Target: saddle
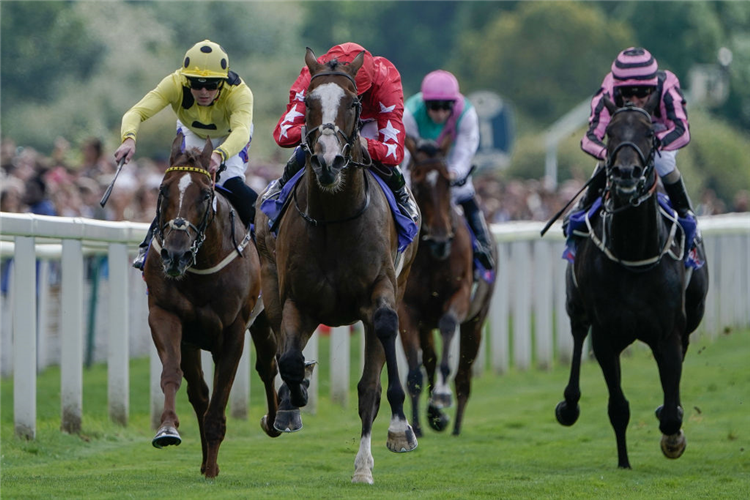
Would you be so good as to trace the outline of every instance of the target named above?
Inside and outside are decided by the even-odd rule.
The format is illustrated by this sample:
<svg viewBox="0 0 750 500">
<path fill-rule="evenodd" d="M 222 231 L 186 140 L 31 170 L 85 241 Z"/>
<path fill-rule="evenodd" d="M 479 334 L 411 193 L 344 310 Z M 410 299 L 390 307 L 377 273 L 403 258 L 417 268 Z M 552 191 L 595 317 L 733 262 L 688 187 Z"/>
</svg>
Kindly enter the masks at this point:
<svg viewBox="0 0 750 500">
<path fill-rule="evenodd" d="M 683 236 L 675 239 L 672 246 L 679 245 L 684 249 L 683 258 L 686 268 L 699 269 L 705 265 L 705 259 L 698 245 L 700 238 L 695 217 L 691 215 L 685 218 L 678 217 L 669 199 L 665 194 L 658 192 L 657 199 L 661 209 L 660 213 L 666 224 L 673 224 L 676 219 Z M 581 239 L 590 237 L 589 228 L 599 219 L 603 209 L 603 199 L 599 196 L 589 209 L 580 210 L 571 214 L 566 233 L 566 246 L 561 257 L 571 263 L 574 262 L 578 243 Z"/>
</svg>

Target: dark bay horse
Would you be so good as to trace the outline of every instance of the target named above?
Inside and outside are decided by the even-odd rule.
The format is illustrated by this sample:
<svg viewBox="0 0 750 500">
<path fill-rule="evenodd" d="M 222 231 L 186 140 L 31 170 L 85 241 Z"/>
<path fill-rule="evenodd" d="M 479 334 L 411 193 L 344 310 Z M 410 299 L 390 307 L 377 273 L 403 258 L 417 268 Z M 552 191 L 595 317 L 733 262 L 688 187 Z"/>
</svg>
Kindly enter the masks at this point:
<svg viewBox="0 0 750 500">
<path fill-rule="evenodd" d="M 305 60 L 312 77 L 306 96 L 305 173 L 295 187 L 293 205 L 281 217 L 277 238 L 270 233 L 267 218 L 260 209 L 256 213 L 257 240 L 262 264 L 261 273 L 265 308 L 279 341 L 279 370 L 284 383 L 279 390 L 280 404 L 275 424 L 276 430 L 291 431 L 300 430 L 299 408 L 307 404 L 305 361 L 302 351 L 318 324 L 335 326 L 352 324 L 361 320 L 365 328 L 365 366 L 358 385 L 360 418 L 362 423 L 360 446 L 355 461 L 354 482 L 372 483 L 371 430 L 380 405 L 381 390 L 380 375 L 385 362 L 388 375 L 387 395 L 392 412 L 386 445 L 390 451 L 403 452 L 415 449 L 418 441 L 402 410 L 405 396 L 398 374 L 395 343 L 398 331 L 397 305 L 401 300 L 417 244 L 414 240 L 399 257 L 396 225 L 384 194 L 363 162 L 367 158 L 360 145 L 358 122 L 360 105 L 354 78 L 363 63 L 363 52 L 349 64 L 318 63 L 313 52 L 308 47 Z"/>
<path fill-rule="evenodd" d="M 439 146 L 431 141 L 421 141 L 418 145 L 408 137 L 406 143 L 413 159 L 409 167 L 412 190 L 422 215 L 421 242 L 409 278 L 399 313 L 401 338 L 409 367 L 407 385 L 412 401 L 412 424 L 418 437 L 422 435 L 419 420 L 419 400 L 422 390 L 422 364 L 426 369 L 429 384 L 428 423 L 434 430 L 441 431 L 447 427 L 449 419 L 442 409 L 452 405 L 452 396 L 449 384 L 449 350 L 456 328 L 460 325 L 460 357 L 455 378 L 455 389 L 458 402 L 453 430 L 454 436 L 460 433 L 464 410 L 470 394 L 472 366 L 479 349 L 483 325 L 489 311 L 495 281 L 474 277 L 472 239 L 464 218 L 452 201 L 451 188 L 456 180 L 452 178 L 445 161 L 450 145 L 450 137 Z M 436 381 L 437 355 L 432 331 L 438 328 L 442 339 L 442 353 Z M 493 256 L 497 261 L 497 247 L 493 244 Z"/>
<path fill-rule="evenodd" d="M 619 108 L 605 98 L 605 103 L 612 117 L 607 129 L 606 192 L 603 212 L 589 223 L 589 238 L 579 243 L 574 263 L 568 266 L 566 277 L 567 299 L 566 309 L 570 318 L 574 347 L 570 378 L 564 393 L 565 398 L 556 408 L 557 419 L 563 425 L 573 425 L 578 418 L 580 393 L 579 380 L 582 347 L 590 326 L 594 353 L 601 367 L 609 392 L 608 415 L 616 437 L 619 468 L 630 468 L 626 444 L 626 430 L 630 416 L 629 404 L 621 389 L 620 352 L 638 339 L 650 347 L 658 366 L 664 398 L 656 413 L 662 434 L 661 449 L 667 458 L 679 458 L 687 445 L 681 426 L 683 414 L 680 398 L 680 383 L 683 360 L 688 348 L 689 334 L 697 328 L 703 316 L 708 285 L 708 271 L 706 265 L 690 273 L 682 259 L 687 249 L 684 234 L 678 225 L 675 213 L 660 209 L 655 193 L 657 180 L 653 160 L 657 145 L 650 115 L 659 100 L 655 92 L 642 110 L 631 106 Z M 705 255 L 701 243 L 698 252 Z"/>
<path fill-rule="evenodd" d="M 258 299 L 260 287 L 260 264 L 257 252 L 245 228 L 227 199 L 215 192 L 212 178 L 207 169 L 213 148 L 209 139 L 203 151 L 181 151 L 182 136 L 178 135 L 172 146 L 170 165 L 160 187 L 157 215 L 158 226 L 144 267 L 144 277 L 148 287 L 149 326 L 162 364 L 161 387 L 164 394 L 164 405 L 160 427 L 152 442 L 156 448 L 181 444 L 175 398 L 183 377 L 187 382 L 188 396 L 197 416 L 200 431 L 203 457 L 201 471 L 209 479 L 219 474 L 217 456 L 226 428 L 225 410 L 244 345 L 245 331 L 262 304 Z M 263 422 L 275 420 L 277 397 L 273 384 L 277 370 L 275 358 L 276 340 L 265 317 L 262 313 L 250 328 L 258 355 L 256 367 L 265 385 L 269 413 Z M 200 350 L 211 352 L 215 366 L 212 395 L 203 379 Z M 281 434 L 264 424 L 265 432 L 273 438 Z"/>
</svg>

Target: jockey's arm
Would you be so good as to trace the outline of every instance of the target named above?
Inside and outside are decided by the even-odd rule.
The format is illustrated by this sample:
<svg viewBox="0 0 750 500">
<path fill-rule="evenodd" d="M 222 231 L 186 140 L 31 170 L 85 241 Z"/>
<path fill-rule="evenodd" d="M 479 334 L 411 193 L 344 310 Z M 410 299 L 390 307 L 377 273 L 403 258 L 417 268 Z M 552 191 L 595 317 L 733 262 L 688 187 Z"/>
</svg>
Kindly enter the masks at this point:
<svg viewBox="0 0 750 500">
<path fill-rule="evenodd" d="M 475 107 L 471 106 L 465 113 L 460 121 L 458 129 L 456 132 L 456 139 L 448 158 L 448 163 L 449 170 L 453 173 L 456 178 L 461 179 L 467 175 L 471 167 L 475 155 L 478 149 L 480 141 L 478 116 Z"/>
</svg>

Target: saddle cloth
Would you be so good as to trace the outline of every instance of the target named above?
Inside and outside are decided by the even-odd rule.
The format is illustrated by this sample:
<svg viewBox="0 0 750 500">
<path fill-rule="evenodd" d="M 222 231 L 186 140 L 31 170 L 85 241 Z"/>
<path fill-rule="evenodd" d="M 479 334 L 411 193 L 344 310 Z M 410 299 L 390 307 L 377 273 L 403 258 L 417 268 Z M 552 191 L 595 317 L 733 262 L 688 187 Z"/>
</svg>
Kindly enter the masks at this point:
<svg viewBox="0 0 750 500">
<path fill-rule="evenodd" d="M 418 226 L 408 217 L 403 215 L 398 208 L 395 198 L 391 190 L 379 176 L 370 172 L 372 178 L 374 178 L 383 191 L 386 197 L 396 224 L 398 239 L 398 253 L 402 253 L 418 233 Z M 287 207 L 295 187 L 306 170 L 301 168 L 283 187 L 278 198 L 268 198 L 263 201 L 260 208 L 262 212 L 268 216 L 269 220 L 269 229 L 272 229 L 275 236 L 277 235 L 278 226 L 273 225 L 275 221 L 282 216 Z"/>
<path fill-rule="evenodd" d="M 598 197 L 588 211 L 584 210 L 578 211 L 571 214 L 566 234 L 566 246 L 561 257 L 571 263 L 574 263 L 577 246 L 579 239 L 588 237 L 588 229 L 585 221 L 587 212 L 590 220 L 594 220 L 602 210 L 602 198 Z M 689 268 L 700 269 L 705 263 L 696 245 L 697 222 L 693 215 L 684 218 L 678 217 L 678 221 L 684 232 L 687 250 L 684 259 L 685 266 Z M 674 212 L 671 202 L 665 194 L 658 192 L 657 197 L 659 205 L 666 211 L 670 213 Z"/>
</svg>

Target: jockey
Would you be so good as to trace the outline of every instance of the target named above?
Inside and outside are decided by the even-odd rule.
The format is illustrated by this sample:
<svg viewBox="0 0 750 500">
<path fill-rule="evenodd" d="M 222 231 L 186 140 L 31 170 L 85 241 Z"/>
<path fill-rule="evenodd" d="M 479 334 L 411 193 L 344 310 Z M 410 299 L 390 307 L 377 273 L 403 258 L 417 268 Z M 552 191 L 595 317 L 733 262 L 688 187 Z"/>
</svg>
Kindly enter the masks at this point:
<svg viewBox="0 0 750 500">
<path fill-rule="evenodd" d="M 400 74 L 393 64 L 384 57 L 374 56 L 358 44 L 349 42 L 334 46 L 317 60 L 321 65 L 336 58 L 340 62 L 349 63 L 364 50 L 364 61 L 355 78 L 357 90 L 362 106 L 360 117 L 360 141 L 373 161 L 389 167 L 390 175 L 385 176 L 381 169 L 371 169 L 380 175 L 393 192 L 402 214 L 414 221 L 418 220 L 418 210 L 406 187 L 405 179 L 399 167 L 404 155 L 403 104 L 403 94 Z M 282 188 L 305 164 L 305 151 L 299 146 L 304 138 L 302 130 L 305 124 L 306 107 L 304 99 L 311 80 L 309 68 L 305 65 L 291 87 L 286 111 L 281 117 L 273 132 L 274 138 L 280 147 L 296 147 L 286 165 L 281 178 L 271 183 L 263 196 L 263 200 L 278 197 Z"/>
<path fill-rule="evenodd" d="M 491 237 L 484 216 L 477 203 L 475 190 L 470 175 L 471 163 L 480 143 L 478 115 L 475 108 L 467 98 L 460 93 L 458 81 L 452 73 L 442 70 L 437 70 L 425 75 L 421 85 L 421 92 L 411 96 L 405 103 L 404 124 L 407 135 L 419 139 L 433 140 L 440 144 L 446 135 L 452 136 L 452 145 L 447 157 L 447 167 L 455 179 L 466 179 L 464 185 L 452 187 L 452 197 L 455 203 L 462 206 L 466 218 L 478 242 L 476 257 L 489 271 L 495 267 L 491 251 Z M 409 156 L 408 150 L 403 165 L 408 166 Z"/>
<path fill-rule="evenodd" d="M 682 218 L 693 215 L 692 206 L 681 175 L 676 166 L 677 150 L 687 145 L 690 139 L 686 105 L 677 77 L 669 70 L 659 70 L 656 59 L 645 49 L 632 47 L 620 52 L 611 66 L 611 72 L 606 75 L 599 89 L 593 97 L 588 129 L 581 141 L 581 149 L 599 160 L 594 175 L 603 168 L 602 164 L 606 159 L 606 147 L 603 142 L 610 115 L 602 100 L 607 97 L 619 107 L 629 103 L 642 109 L 652 92 L 658 92 L 660 100 L 652 115 L 659 144 L 657 153 L 654 158 L 654 166 L 675 209 Z M 605 187 L 606 178 L 601 174 L 591 183 L 574 212 L 590 207 Z"/>
<path fill-rule="evenodd" d="M 177 115 L 176 129 L 184 135 L 183 148 L 204 148 L 206 137 L 210 137 L 214 149 L 210 161 L 209 172 L 216 175 L 221 165 L 227 168 L 217 175 L 216 184 L 223 187 L 222 191 L 232 203 L 246 227 L 254 220 L 256 194 L 244 181 L 253 129 L 253 95 L 251 90 L 237 74 L 229 70 L 229 58 L 224 49 L 218 44 L 206 39 L 196 44 L 186 52 L 181 68 L 168 75 L 139 102 L 123 115 L 121 129 L 122 144 L 114 153 L 117 162 L 124 158 L 127 164 L 136 151 L 136 136 L 141 123 L 170 105 Z M 134 268 L 143 269 L 146 254 L 157 223 L 155 218 L 144 241 L 140 244 L 138 255 L 133 263 Z"/>
</svg>

